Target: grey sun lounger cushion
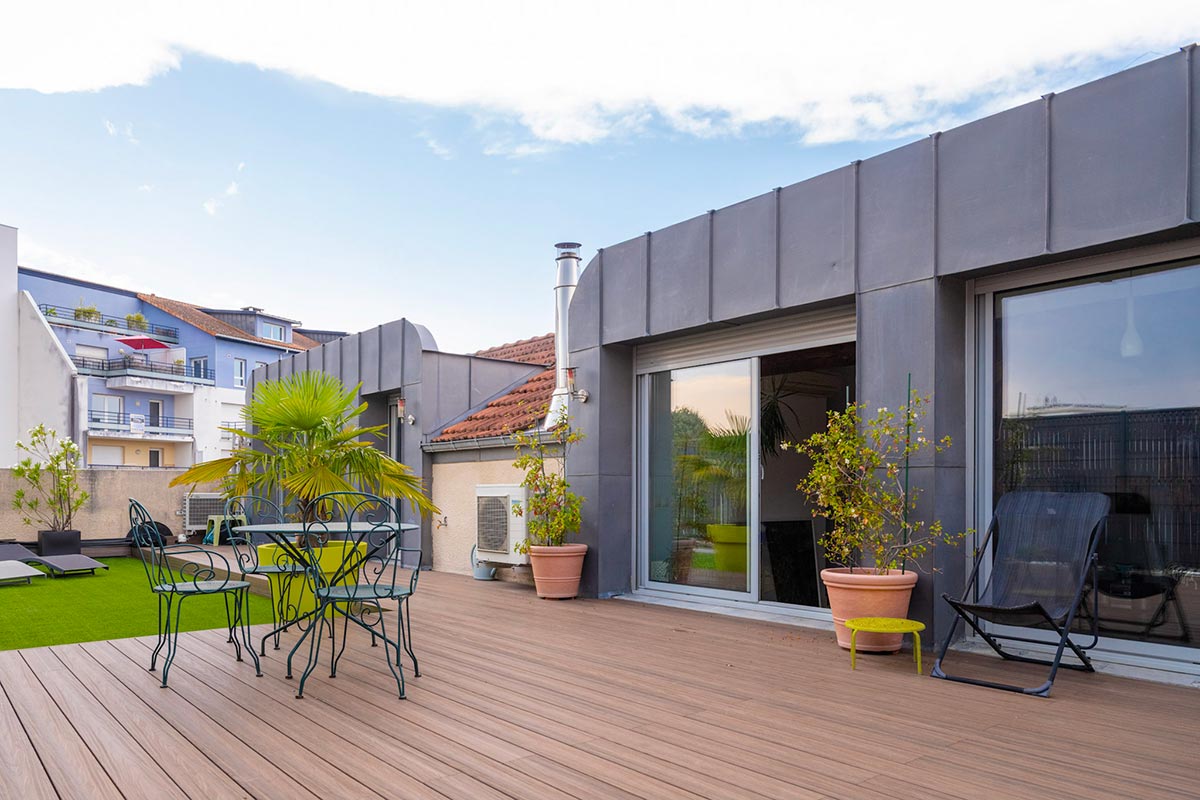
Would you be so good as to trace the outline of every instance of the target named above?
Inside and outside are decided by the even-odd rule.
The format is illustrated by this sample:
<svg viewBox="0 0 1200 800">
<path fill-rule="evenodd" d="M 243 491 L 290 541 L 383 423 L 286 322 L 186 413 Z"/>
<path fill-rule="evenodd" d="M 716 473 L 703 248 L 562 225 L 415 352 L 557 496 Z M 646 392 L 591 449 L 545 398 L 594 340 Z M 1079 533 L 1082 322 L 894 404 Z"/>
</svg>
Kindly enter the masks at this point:
<svg viewBox="0 0 1200 800">
<path fill-rule="evenodd" d="M 12 560 L 0 561 L 0 584 L 16 583 L 23 580 L 27 585 L 33 577 L 45 577 L 44 573 L 20 561 Z"/>
<path fill-rule="evenodd" d="M 43 565 L 56 576 L 84 572 L 90 572 L 94 575 L 96 569 L 109 569 L 106 564 L 86 556 L 81 555 L 39 556 L 21 544 L 0 544 L 0 561 L 10 560 Z"/>
</svg>

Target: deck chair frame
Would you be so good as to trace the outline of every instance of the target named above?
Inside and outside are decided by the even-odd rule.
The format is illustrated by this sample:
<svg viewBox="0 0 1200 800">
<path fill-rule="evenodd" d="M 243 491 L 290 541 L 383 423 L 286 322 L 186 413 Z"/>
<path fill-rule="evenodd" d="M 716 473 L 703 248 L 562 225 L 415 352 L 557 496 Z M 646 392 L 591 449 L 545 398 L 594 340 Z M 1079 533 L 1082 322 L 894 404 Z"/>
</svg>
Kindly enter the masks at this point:
<svg viewBox="0 0 1200 800">
<path fill-rule="evenodd" d="M 1098 611 L 1097 593 L 1091 592 L 1094 606 L 1090 617 L 1092 642 L 1083 646 L 1071 639 L 1071 629 L 1084 598 L 1085 589 L 1094 583 L 1097 572 L 1097 547 L 1106 527 L 1106 518 L 1102 518 L 1092 530 L 1084 568 L 1074 592 L 1075 599 L 1061 627 L 1039 604 L 1033 604 L 1027 609 L 1039 611 L 1045 623 L 1059 638 L 1053 657 L 1046 659 L 1012 653 L 1003 648 L 1001 641 L 1045 645 L 1045 640 L 996 633 L 988 630 L 981 624 L 979 615 L 971 612 L 970 607 L 976 605 L 967 601 L 977 589 L 980 568 L 997 526 L 997 520 L 993 518 L 977 551 L 974 565 L 961 599 L 956 599 L 945 593 L 941 596 L 956 611 L 951 627 L 942 643 L 931 673 L 931 677 L 1048 698 L 1059 668 L 1090 672 L 1096 671 L 1086 652 L 1099 644 L 1099 632 L 1095 621 Z M 1027 687 L 946 673 L 942 666 L 961 620 L 973 630 L 999 655 L 1006 660 L 1050 666 L 1048 678 L 1039 686 Z M 1079 660 L 1079 664 L 1061 661 L 1068 647 Z"/>
</svg>

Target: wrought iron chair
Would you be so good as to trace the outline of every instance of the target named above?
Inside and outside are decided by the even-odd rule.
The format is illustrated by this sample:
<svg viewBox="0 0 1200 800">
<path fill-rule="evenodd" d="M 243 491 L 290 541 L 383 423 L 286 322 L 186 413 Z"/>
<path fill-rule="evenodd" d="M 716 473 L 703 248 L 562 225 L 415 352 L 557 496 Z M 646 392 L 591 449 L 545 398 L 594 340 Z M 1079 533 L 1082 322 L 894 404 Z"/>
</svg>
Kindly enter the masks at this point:
<svg viewBox="0 0 1200 800">
<path fill-rule="evenodd" d="M 227 616 L 230 612 L 229 600 L 233 599 L 233 613 L 228 619 L 236 657 L 241 662 L 243 643 L 251 656 L 258 676 L 262 675 L 260 663 L 251 641 L 249 630 L 249 582 L 232 579 L 233 572 L 225 556 L 199 546 L 186 544 L 164 545 L 155 522 L 139 502 L 130 498 L 129 514 L 134 546 L 142 560 L 151 590 L 158 599 L 158 638 L 150 660 L 149 671 L 155 671 L 159 654 L 166 648 L 161 675 L 163 688 L 167 686 L 168 674 L 176 654 L 182 606 L 184 598 L 220 595 L 226 602 Z M 199 556 L 198 560 L 174 567 L 168 559 L 168 554 Z"/>
<path fill-rule="evenodd" d="M 272 589 L 272 630 L 260 639 L 260 653 L 265 656 L 265 643 L 268 638 L 273 638 L 274 650 L 280 650 L 280 633 L 298 623 L 300 617 L 299 610 L 290 600 L 293 580 L 304 580 L 305 566 L 280 549 L 276 549 L 274 557 L 264 562 L 252 536 L 234 532 L 235 521 L 245 520 L 247 524 L 284 523 L 284 515 L 279 506 L 270 500 L 249 495 L 231 497 L 225 504 L 224 519 L 228 529 L 228 540 L 233 549 L 243 580 L 250 575 L 262 575 L 267 577 Z"/>
<path fill-rule="evenodd" d="M 411 645 L 411 619 L 408 601 L 416 590 L 420 569 L 422 549 L 402 546 L 400 518 L 394 505 L 383 498 L 360 492 L 335 492 L 320 496 L 313 503 L 317 519 L 305 525 L 306 535 L 302 537 L 317 602 L 316 624 L 311 625 L 289 655 L 288 675 L 291 675 L 291 659 L 305 638 L 309 638 L 309 660 L 298 684 L 297 697 L 302 697 L 305 683 L 317 665 L 327 618 L 331 637 L 336 635 L 335 614 L 341 616 L 342 628 L 340 647 L 331 641 L 330 675 L 335 678 L 338 662 L 345 649 L 349 622 L 353 622 L 371 635 L 372 647 L 382 640 L 387 664 L 397 683 L 399 698 L 406 699 L 401 651 L 407 653 L 413 664 L 414 676 L 419 676 L 419 666 Z M 340 565 L 332 572 L 321 572 L 318 546 L 337 541 L 343 549 Z M 389 638 L 382 602 L 396 601 L 398 638 Z M 404 564 L 406 553 L 410 563 Z"/>
<path fill-rule="evenodd" d="M 957 614 L 942 644 L 932 672 L 934 677 L 1046 697 L 1060 667 L 1094 672 L 1086 652 L 1099 642 L 1095 610 L 1090 614 L 1092 643 L 1080 646 L 1070 636 L 1090 578 L 1095 579 L 1097 542 L 1103 533 L 1111 502 L 1105 494 L 1015 491 L 1001 497 L 978 553 L 961 600 L 942 594 Z M 942 666 L 961 618 L 1003 659 L 1050 666 L 1047 681 L 1035 687 L 1024 687 L 946 674 Z M 1029 657 L 1004 650 L 1000 640 L 1043 644 L 1043 640 L 997 633 L 981 624 L 981 620 L 999 625 L 1049 629 L 1058 635 L 1057 650 L 1051 659 Z M 1061 663 L 1066 647 L 1071 650 L 1081 663 Z M 990 552 L 990 569 L 981 584 L 980 567 Z"/>
</svg>

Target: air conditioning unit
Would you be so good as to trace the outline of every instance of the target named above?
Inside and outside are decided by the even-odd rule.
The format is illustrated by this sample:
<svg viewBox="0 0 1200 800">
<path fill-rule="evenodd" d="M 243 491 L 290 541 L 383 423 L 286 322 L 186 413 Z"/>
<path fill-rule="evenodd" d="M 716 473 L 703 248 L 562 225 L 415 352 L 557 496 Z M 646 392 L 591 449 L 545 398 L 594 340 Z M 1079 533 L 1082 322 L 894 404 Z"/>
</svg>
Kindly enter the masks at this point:
<svg viewBox="0 0 1200 800">
<path fill-rule="evenodd" d="M 514 551 L 514 546 L 526 538 L 526 519 L 513 513 L 514 504 L 524 506 L 526 495 L 525 487 L 517 485 L 480 485 L 476 487 L 477 509 L 477 558 L 483 561 L 510 564 L 528 564 L 528 556 Z"/>
<path fill-rule="evenodd" d="M 224 515 L 225 509 L 225 501 L 223 495 L 219 493 L 192 493 L 184 496 L 184 529 L 189 535 L 197 531 L 206 531 L 209 515 Z"/>
</svg>

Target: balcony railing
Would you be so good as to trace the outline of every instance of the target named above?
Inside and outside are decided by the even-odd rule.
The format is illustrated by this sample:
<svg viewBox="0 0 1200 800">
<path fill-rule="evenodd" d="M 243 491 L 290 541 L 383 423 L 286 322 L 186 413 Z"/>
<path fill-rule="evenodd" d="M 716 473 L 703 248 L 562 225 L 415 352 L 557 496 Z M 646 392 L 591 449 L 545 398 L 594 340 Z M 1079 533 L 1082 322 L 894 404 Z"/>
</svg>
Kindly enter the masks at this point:
<svg viewBox="0 0 1200 800">
<path fill-rule="evenodd" d="M 141 374 L 159 375 L 178 380 L 202 381 L 215 381 L 215 370 L 195 366 L 170 364 L 150 361 L 128 356 L 117 359 L 100 359 L 78 356 L 71 356 L 72 361 L 82 373 L 102 377 L 114 377 L 118 375 Z"/>
<path fill-rule="evenodd" d="M 159 325 L 126 317 L 111 316 L 86 308 L 72 308 L 46 304 L 39 304 L 39 309 L 49 322 L 117 334 L 143 334 L 164 342 L 179 343 L 179 332 L 177 327 Z"/>
<path fill-rule="evenodd" d="M 88 410 L 89 429 L 114 430 L 153 434 L 190 434 L 193 429 L 193 419 L 160 415 L 94 410 Z"/>
</svg>

